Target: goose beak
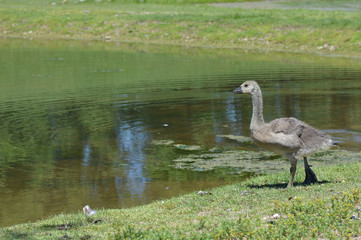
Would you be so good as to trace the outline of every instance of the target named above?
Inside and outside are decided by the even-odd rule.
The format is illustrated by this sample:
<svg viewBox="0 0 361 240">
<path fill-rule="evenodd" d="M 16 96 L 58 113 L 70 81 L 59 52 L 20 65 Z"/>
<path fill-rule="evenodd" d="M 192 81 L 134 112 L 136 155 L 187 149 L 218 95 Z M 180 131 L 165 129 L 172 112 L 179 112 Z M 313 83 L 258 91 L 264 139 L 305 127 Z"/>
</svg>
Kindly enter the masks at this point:
<svg viewBox="0 0 361 240">
<path fill-rule="evenodd" d="M 242 88 L 241 86 L 239 87 L 234 90 L 233 91 L 234 94 L 242 94 L 243 93 Z"/>
</svg>

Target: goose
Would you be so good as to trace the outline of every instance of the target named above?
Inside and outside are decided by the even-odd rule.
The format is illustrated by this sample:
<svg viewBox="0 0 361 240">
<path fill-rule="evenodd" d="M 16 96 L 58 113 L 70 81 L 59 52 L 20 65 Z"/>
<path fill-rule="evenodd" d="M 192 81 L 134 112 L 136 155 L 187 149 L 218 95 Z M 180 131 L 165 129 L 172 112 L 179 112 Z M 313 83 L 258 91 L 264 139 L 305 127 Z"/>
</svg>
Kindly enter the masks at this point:
<svg viewBox="0 0 361 240">
<path fill-rule="evenodd" d="M 250 94 L 252 98 L 253 110 L 251 122 L 250 124 L 251 136 L 254 141 L 260 148 L 271 151 L 284 156 L 289 159 L 291 165 L 290 172 L 290 177 L 287 188 L 292 188 L 297 166 L 297 161 L 303 158 L 306 177 L 303 183 L 308 184 L 316 183 L 317 179 L 316 175 L 312 170 L 307 160 L 307 156 L 320 150 L 325 150 L 336 144 L 332 140 L 330 135 L 324 133 L 293 117 L 287 118 L 279 118 L 267 123 L 265 123 L 263 116 L 263 106 L 262 93 L 260 88 L 256 81 L 246 81 L 232 92 L 236 94 Z"/>
</svg>

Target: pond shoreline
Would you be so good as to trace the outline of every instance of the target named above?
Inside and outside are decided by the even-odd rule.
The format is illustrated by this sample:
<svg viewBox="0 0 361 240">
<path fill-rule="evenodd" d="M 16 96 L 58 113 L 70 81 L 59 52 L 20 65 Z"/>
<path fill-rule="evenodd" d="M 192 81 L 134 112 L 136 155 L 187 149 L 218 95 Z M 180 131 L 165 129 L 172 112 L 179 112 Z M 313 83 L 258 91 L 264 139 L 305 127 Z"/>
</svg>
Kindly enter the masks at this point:
<svg viewBox="0 0 361 240">
<path fill-rule="evenodd" d="M 284 189 L 289 175 L 288 171 L 253 177 L 243 182 L 210 189 L 203 189 L 199 191 L 165 200 L 156 201 L 150 204 L 124 209 L 98 209 L 95 215 L 86 217 L 82 211 L 72 214 L 63 214 L 54 216 L 32 223 L 20 224 L 0 229 L 0 237 L 4 239 L 66 239 L 70 238 L 77 239 L 157 239 L 161 238 L 184 239 L 212 239 L 265 238 L 269 239 L 282 237 L 291 238 L 297 237 L 302 238 L 317 239 L 321 237 L 344 239 L 351 237 L 357 239 L 361 236 L 360 219 L 360 206 L 361 162 L 356 163 L 317 167 L 313 169 L 318 172 L 320 183 L 308 186 L 300 184 L 305 176 L 301 167 L 296 176 L 296 186 L 291 189 Z M 349 157 L 346 153 L 345 159 Z"/>
<path fill-rule="evenodd" d="M 51 40 L 76 40 L 126 42 L 208 48 L 228 48 L 283 52 L 307 53 L 335 57 L 347 57 L 360 58 L 361 47 L 360 28 L 358 12 L 305 10 L 301 9 L 251 9 L 216 7 L 205 4 L 179 5 L 143 4 L 125 4 L 104 2 L 95 4 L 86 2 L 80 4 L 69 2 L 65 4 L 51 4 L 43 0 L 33 4 L 0 3 L 0 11 L 3 23 L 0 27 L 0 38 L 46 39 Z"/>
<path fill-rule="evenodd" d="M 273 119 L 279 116 L 296 116 L 313 125 L 330 132 L 345 150 L 360 151 L 358 139 L 360 127 L 358 111 L 360 104 L 357 100 L 360 75 L 359 62 L 352 59 L 327 58 L 303 54 L 291 54 L 234 50 L 152 46 L 143 44 L 123 44 L 88 41 L 69 41 L 15 40 L 1 40 L 3 79 L 1 112 L 2 116 L 2 138 L 0 142 L 0 159 L 3 176 L 0 180 L 3 210 L 0 225 L 5 226 L 41 219 L 50 215 L 76 212 L 86 204 L 96 208 L 127 208 L 196 191 L 240 182 L 255 174 L 265 174 L 281 168 L 288 172 L 289 165 L 287 160 L 262 153 L 245 136 L 249 136 L 250 99 L 237 97 L 230 92 L 239 84 L 240 78 L 251 78 L 261 82 L 266 89 L 266 119 Z M 136 185 L 119 185 L 117 179 L 123 179 L 126 183 L 130 174 L 137 176 Z M 323 109 L 306 110 L 306 102 L 314 102 Z M 280 110 L 289 104 L 288 96 L 297 96 L 288 110 Z M 327 159 L 319 156 L 319 160 L 310 160 L 315 167 Z M 341 95 L 332 87 L 341 85 L 346 89 Z M 19 205 L 29 208 L 26 214 L 17 211 Z M 354 121 L 346 123 L 341 116 L 350 116 Z M 121 129 L 131 129 L 132 139 Z M 312 89 L 316 81 L 319 87 L 317 93 Z M 56 119 L 57 128 L 47 119 Z M 167 147 L 155 142 L 166 140 Z M 57 151 L 60 142 L 62 147 L 61 156 Z M 128 117 L 124 120 L 118 118 L 119 114 Z M 21 77 L 12 73 L 23 71 Z M 180 116 L 188 112 L 187 118 L 173 116 Z M 329 105 L 330 101 L 342 105 Z M 321 119 L 334 119 L 326 123 Z M 23 129 L 20 136 L 18 129 Z"/>
<path fill-rule="evenodd" d="M 226 46 L 222 44 L 213 44 L 209 45 L 188 43 L 165 42 L 157 41 L 131 40 L 116 39 L 112 40 L 107 40 L 89 37 L 81 38 L 70 38 L 62 37 L 54 38 L 50 36 L 37 36 L 27 37 L 15 35 L 10 35 L 4 36 L 0 33 L 0 38 L 6 40 L 13 39 L 33 41 L 39 40 L 50 41 L 87 41 L 108 43 L 131 44 L 138 44 L 158 46 L 169 46 L 190 48 L 209 49 L 231 49 L 249 51 L 265 52 L 270 53 L 275 52 L 273 53 L 306 54 L 313 55 L 322 57 L 335 58 L 361 59 L 361 54 L 341 53 L 334 53 L 308 50 L 294 49 L 294 50 L 279 48 L 271 48 L 253 47 L 237 45 L 238 46 L 232 45 Z"/>
</svg>

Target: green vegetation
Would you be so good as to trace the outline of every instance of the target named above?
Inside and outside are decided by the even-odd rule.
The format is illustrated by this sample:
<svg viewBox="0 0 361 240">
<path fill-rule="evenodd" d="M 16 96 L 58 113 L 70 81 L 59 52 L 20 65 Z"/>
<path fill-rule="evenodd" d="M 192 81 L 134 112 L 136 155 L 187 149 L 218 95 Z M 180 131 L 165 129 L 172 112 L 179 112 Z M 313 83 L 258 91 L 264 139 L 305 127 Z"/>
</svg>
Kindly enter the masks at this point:
<svg viewBox="0 0 361 240">
<path fill-rule="evenodd" d="M 315 52 L 327 54 L 338 54 L 358 56 L 361 48 L 361 17 L 359 12 L 335 11 L 321 11 L 297 9 L 293 10 L 277 10 L 230 8 L 215 7 L 204 4 L 171 4 L 179 1 L 158 1 L 166 4 L 149 4 L 135 4 L 130 1 L 88 1 L 83 2 L 68 0 L 63 4 L 59 1 L 42 0 L 36 1 L 14 1 L 2 0 L 0 4 L 0 36 L 7 37 L 41 38 L 54 39 L 86 39 L 120 41 L 130 41 L 199 46 L 257 48 L 268 50 L 277 50 L 311 52 Z"/>
<path fill-rule="evenodd" d="M 256 177 L 244 182 L 209 190 L 201 194 L 193 193 L 167 200 L 155 202 L 151 204 L 128 209 L 114 210 L 98 210 L 97 214 L 88 218 L 81 212 L 69 215 L 60 215 L 33 223 L 18 225 L 0 229 L 0 239 L 65 239 L 69 238 L 78 239 L 207 239 L 297 239 L 301 238 L 314 239 L 341 239 L 356 238 L 361 236 L 360 190 L 361 178 L 361 163 L 349 164 L 323 167 L 316 170 L 322 183 L 306 187 L 298 184 L 292 189 L 283 190 L 289 177 L 286 171 L 269 175 Z M 296 183 L 302 182 L 304 175 L 300 170 L 296 179 Z"/>
</svg>

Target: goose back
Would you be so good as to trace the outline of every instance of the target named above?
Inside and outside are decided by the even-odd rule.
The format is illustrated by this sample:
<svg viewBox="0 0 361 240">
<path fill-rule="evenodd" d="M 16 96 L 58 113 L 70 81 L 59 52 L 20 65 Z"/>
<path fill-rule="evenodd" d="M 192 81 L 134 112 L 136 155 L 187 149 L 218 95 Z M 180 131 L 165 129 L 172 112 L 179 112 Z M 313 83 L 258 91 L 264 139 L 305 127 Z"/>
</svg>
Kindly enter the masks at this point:
<svg viewBox="0 0 361 240">
<path fill-rule="evenodd" d="M 330 136 L 295 118 L 279 118 L 267 123 L 261 128 L 252 130 L 252 137 L 260 147 L 282 154 L 293 153 L 299 157 L 305 156 L 321 149 L 326 149 L 333 145 L 332 141 Z"/>
</svg>

